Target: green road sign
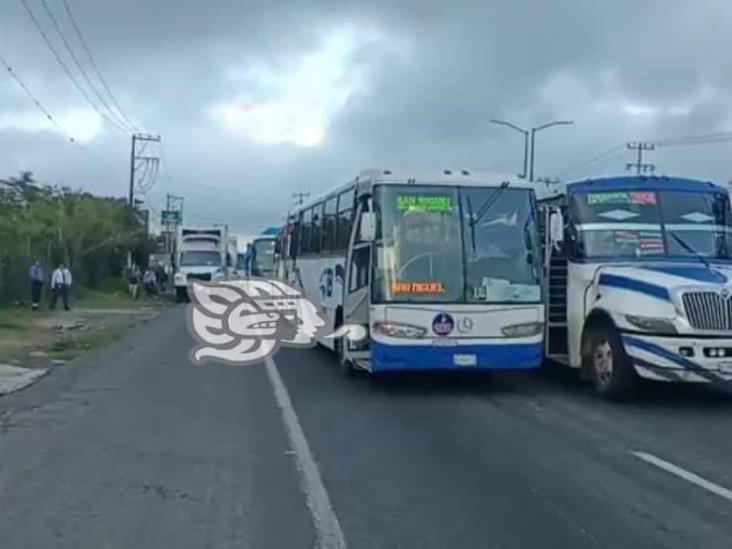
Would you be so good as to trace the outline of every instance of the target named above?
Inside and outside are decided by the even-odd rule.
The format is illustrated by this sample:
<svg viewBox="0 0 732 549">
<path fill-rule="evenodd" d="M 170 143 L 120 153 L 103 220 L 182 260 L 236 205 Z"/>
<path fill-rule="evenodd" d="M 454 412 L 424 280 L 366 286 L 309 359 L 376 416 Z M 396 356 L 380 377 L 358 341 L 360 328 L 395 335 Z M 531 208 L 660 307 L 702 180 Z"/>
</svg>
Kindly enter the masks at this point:
<svg viewBox="0 0 732 549">
<path fill-rule="evenodd" d="M 165 226 L 176 226 L 181 224 L 182 219 L 181 212 L 176 210 L 167 210 L 161 212 L 161 224 Z"/>
</svg>

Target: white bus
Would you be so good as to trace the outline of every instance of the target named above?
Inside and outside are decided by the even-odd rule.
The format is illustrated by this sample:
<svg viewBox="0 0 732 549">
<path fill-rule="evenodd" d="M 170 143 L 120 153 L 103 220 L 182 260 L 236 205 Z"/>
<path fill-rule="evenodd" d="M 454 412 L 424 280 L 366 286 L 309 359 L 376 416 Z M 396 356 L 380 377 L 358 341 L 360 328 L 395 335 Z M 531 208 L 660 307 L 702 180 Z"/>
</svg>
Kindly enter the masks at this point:
<svg viewBox="0 0 732 549">
<path fill-rule="evenodd" d="M 629 395 L 640 377 L 660 381 L 725 382 L 732 381 L 732 214 L 727 190 L 710 182 L 670 177 L 633 177 L 624 176 L 588 180 L 536 189 L 547 216 L 546 262 L 548 271 L 546 353 L 549 358 L 569 364 L 594 381 L 598 393 L 611 399 Z"/>
<path fill-rule="evenodd" d="M 325 340 L 320 343 L 335 350 L 344 373 L 358 368 L 373 372 L 401 370 L 534 369 L 542 364 L 544 308 L 542 294 L 540 248 L 534 192 L 528 182 L 492 175 L 472 174 L 464 170 L 418 174 L 368 170 L 347 184 L 299 207 L 289 218 L 279 248 L 281 255 L 280 274 L 317 305 L 331 330 L 348 323 L 366 326 L 370 338 L 359 344 L 342 340 Z"/>
</svg>

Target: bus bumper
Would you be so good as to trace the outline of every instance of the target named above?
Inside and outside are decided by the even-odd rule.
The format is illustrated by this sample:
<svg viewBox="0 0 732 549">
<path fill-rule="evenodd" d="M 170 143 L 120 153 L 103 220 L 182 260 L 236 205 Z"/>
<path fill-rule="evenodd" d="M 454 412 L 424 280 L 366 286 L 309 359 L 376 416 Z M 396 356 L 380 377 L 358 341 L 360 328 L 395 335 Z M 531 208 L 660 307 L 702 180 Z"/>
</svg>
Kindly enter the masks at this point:
<svg viewBox="0 0 732 549">
<path fill-rule="evenodd" d="M 660 381 L 703 382 L 732 382 L 732 338 L 720 338 L 668 337 L 634 334 L 622 334 L 622 339 L 626 353 L 630 357 L 639 376 L 648 379 Z M 716 354 L 722 349 L 723 357 L 711 357 L 709 351 L 713 349 Z"/>
<path fill-rule="evenodd" d="M 483 344 L 456 345 L 447 347 L 427 345 L 397 345 L 371 341 L 371 372 L 396 371 L 428 371 L 451 370 L 522 370 L 539 368 L 543 361 L 543 347 L 541 343 Z"/>
</svg>

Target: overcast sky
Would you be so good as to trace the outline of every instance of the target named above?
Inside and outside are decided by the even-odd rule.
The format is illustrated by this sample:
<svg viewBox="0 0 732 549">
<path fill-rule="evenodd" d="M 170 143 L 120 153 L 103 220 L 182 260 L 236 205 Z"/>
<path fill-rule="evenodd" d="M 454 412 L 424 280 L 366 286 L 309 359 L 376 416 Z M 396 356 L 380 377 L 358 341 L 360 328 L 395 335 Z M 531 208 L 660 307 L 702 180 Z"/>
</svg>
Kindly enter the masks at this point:
<svg viewBox="0 0 732 549">
<path fill-rule="evenodd" d="M 188 222 L 222 221 L 247 234 L 281 221 L 296 191 L 322 192 L 351 178 L 364 168 L 467 168 L 519 173 L 522 160 L 522 135 L 488 123 L 493 117 L 528 127 L 559 119 L 575 120 L 576 126 L 551 128 L 537 135 L 536 176 L 573 178 L 621 172 L 631 155 L 621 148 L 585 169 L 569 169 L 629 140 L 670 138 L 732 130 L 732 65 L 730 58 L 732 3 L 728 0 L 549 0 L 476 1 L 408 0 L 282 2 L 275 0 L 66 0 L 109 86 L 128 115 L 146 131 L 163 135 L 163 147 L 147 149 L 164 157 L 160 177 L 145 199 L 159 212 L 167 192 L 185 196 Z M 129 164 L 129 134 L 118 131 L 93 110 L 59 66 L 19 0 L 1 0 L 0 5 L 0 53 L 64 129 L 83 143 L 85 150 L 71 144 L 37 109 L 4 69 L 0 75 L 0 178 L 30 169 L 41 180 L 113 195 L 126 195 Z M 732 143 L 658 149 L 647 157 L 663 172 L 727 181 L 732 174 Z M 40 0 L 24 0 L 83 88 L 87 85 L 67 53 Z M 46 0 L 92 81 L 97 83 L 61 0 Z"/>
</svg>

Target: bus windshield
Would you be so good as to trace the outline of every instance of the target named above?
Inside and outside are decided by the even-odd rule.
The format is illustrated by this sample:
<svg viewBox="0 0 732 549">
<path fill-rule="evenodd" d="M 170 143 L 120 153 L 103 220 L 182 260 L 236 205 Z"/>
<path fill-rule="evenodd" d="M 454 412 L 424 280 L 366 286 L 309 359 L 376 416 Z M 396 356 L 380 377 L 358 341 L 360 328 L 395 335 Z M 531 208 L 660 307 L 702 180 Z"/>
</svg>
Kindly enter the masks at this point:
<svg viewBox="0 0 732 549">
<path fill-rule="evenodd" d="M 571 203 L 571 214 L 574 219 L 577 239 L 576 253 L 586 258 L 599 257 L 636 258 L 641 257 L 699 257 L 715 259 L 730 259 L 732 230 L 732 221 L 728 194 L 721 192 L 714 193 L 708 192 L 694 193 L 679 191 L 648 191 L 640 189 L 620 192 L 594 192 L 574 194 Z"/>
<path fill-rule="evenodd" d="M 541 298 L 539 266 L 535 265 L 537 254 L 535 211 L 529 190 L 476 187 L 468 188 L 441 186 L 383 185 L 376 188 L 375 208 L 379 217 L 379 235 L 377 239 L 374 281 L 374 300 L 378 302 L 501 303 L 538 302 Z"/>
<path fill-rule="evenodd" d="M 275 239 L 261 239 L 255 241 L 253 245 L 253 274 L 258 275 L 271 273 L 274 267 L 274 257 Z"/>
<path fill-rule="evenodd" d="M 216 251 L 186 251 L 181 254 L 180 262 L 180 266 L 221 266 L 222 261 L 220 252 Z"/>
</svg>

